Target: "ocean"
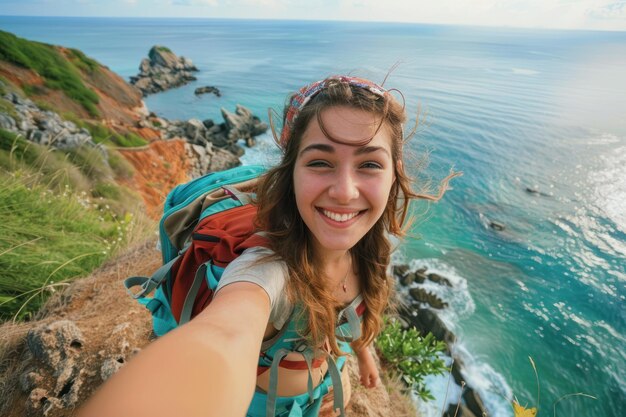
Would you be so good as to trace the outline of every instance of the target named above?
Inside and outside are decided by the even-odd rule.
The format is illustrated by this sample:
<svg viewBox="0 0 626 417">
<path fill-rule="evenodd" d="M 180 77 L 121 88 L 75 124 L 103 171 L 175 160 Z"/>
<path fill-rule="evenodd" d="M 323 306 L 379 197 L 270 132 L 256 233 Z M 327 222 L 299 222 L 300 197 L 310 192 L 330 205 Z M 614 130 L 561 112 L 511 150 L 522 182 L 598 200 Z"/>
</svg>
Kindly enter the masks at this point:
<svg viewBox="0 0 626 417">
<path fill-rule="evenodd" d="M 192 60 L 200 70 L 196 83 L 146 98 L 148 109 L 169 119 L 211 118 L 221 122 L 220 107 L 233 111 L 239 102 L 267 121 L 269 107 L 280 113 L 288 93 L 311 81 L 336 73 L 349 73 L 382 81 L 394 65 L 385 85 L 401 91 L 413 123 L 420 114 L 417 134 L 408 143 L 408 167 L 420 186 L 430 183 L 433 190 L 452 167 L 464 172 L 439 204 L 415 204 L 416 221 L 410 237 L 402 244 L 396 260 L 446 275 L 455 285 L 453 290 L 432 287 L 450 306 L 440 314 L 460 339 L 455 349 L 469 371 L 465 378 L 485 397 L 490 417 L 506 417 L 514 415 L 506 400 L 515 396 L 522 405 L 539 406 L 538 416 L 556 415 L 622 417 L 626 408 L 626 32 L 599 32 L 384 23 L 178 19 L 0 17 L 0 29 L 29 39 L 78 48 L 128 80 L 153 45 L 163 45 Z M 277 154 L 269 134 L 244 156 L 245 163 L 271 163 Z M 423 410 L 425 416 L 440 416 L 447 379 L 431 378 L 430 384 L 439 397 Z M 223 97 L 193 95 L 194 88 L 207 85 L 219 87 Z M 541 397 L 537 403 L 537 387 L 529 356 L 537 366 Z M 504 225 L 503 231 L 490 227 L 492 221 Z M 423 167 L 423 155 L 428 155 L 429 166 Z M 581 392 L 597 397 L 569 396 Z"/>
</svg>

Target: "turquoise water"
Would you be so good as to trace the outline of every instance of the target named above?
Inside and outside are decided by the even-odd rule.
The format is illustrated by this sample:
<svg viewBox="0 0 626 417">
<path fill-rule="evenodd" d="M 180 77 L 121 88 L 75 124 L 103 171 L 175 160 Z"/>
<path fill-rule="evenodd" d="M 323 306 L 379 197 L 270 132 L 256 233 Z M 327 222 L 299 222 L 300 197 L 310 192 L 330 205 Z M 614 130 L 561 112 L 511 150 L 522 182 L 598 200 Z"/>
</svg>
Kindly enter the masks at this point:
<svg viewBox="0 0 626 417">
<path fill-rule="evenodd" d="M 0 28 L 27 38 L 79 48 L 125 78 L 136 74 L 139 63 L 153 44 L 162 44 L 191 59 L 200 69 L 197 83 L 147 98 L 146 103 L 151 110 L 170 119 L 219 118 L 220 106 L 234 111 L 235 103 L 245 104 L 265 120 L 268 106 L 279 111 L 287 93 L 312 80 L 331 74 L 349 72 L 381 81 L 394 63 L 400 63 L 385 85 L 402 90 L 411 115 L 420 107 L 424 121 L 408 146 L 414 158 L 408 164 L 414 175 L 421 155 L 430 151 L 430 165 L 418 178 L 435 182 L 447 173 L 451 165 L 465 173 L 440 204 L 415 206 L 419 218 L 412 238 L 402 246 L 401 257 L 416 267 L 425 265 L 450 277 L 456 283 L 454 292 L 435 288 L 451 305 L 442 315 L 461 340 L 457 348 L 471 374 L 466 376 L 487 398 L 491 417 L 512 416 L 502 397 L 515 395 L 522 404 L 536 405 L 536 386 L 529 355 L 537 365 L 541 387 L 539 416 L 551 415 L 553 402 L 567 393 L 585 392 L 599 399 L 572 397 L 558 403 L 556 415 L 621 417 L 626 407 L 626 75 L 626 33 L 503 29 L 451 26 L 369 23 L 150 19 L 34 18 L 0 17 Z M 247 161 L 265 162 L 275 154 L 269 136 L 245 156 Z M 208 95 L 196 99 L 192 90 L 201 85 L 216 85 L 224 95 L 220 98 Z M 506 225 L 500 233 L 489 227 L 490 220 Z M 526 192 L 527 186 L 540 192 Z"/>
</svg>

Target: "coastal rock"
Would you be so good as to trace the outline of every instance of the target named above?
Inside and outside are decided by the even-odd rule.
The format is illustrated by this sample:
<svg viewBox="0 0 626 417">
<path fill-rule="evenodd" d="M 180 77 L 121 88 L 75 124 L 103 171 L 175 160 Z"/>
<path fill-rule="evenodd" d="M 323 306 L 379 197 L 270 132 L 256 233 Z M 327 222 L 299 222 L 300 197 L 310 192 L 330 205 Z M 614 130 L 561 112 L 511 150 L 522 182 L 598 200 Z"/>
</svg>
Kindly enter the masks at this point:
<svg viewBox="0 0 626 417">
<path fill-rule="evenodd" d="M 231 113 L 222 107 L 221 112 L 228 130 L 228 139 L 230 143 L 235 143 L 238 139 L 243 139 L 248 147 L 254 146 L 256 142 L 254 137 L 267 132 L 268 126 L 266 123 L 260 121 L 258 117 L 253 115 L 251 111 L 242 105 L 237 104 L 235 113 Z"/>
<path fill-rule="evenodd" d="M 481 416 L 486 415 L 486 409 L 484 404 L 481 398 L 475 390 L 470 387 L 467 387 L 464 392 L 462 396 L 465 402 L 467 407 L 474 415 Z"/>
<path fill-rule="evenodd" d="M 130 78 L 130 83 L 139 88 L 144 96 L 154 93 L 160 92 L 186 84 L 197 79 L 191 73 L 198 70 L 189 59 L 183 57 L 179 57 L 166 47 L 157 45 L 151 48 L 148 54 L 148 58 L 144 58 L 140 64 L 139 69 L 139 74 Z"/>
<path fill-rule="evenodd" d="M 526 187 L 525 190 L 527 193 L 540 196 L 546 197 L 550 197 L 550 195 L 539 190 L 538 188 L 534 187 Z"/>
<path fill-rule="evenodd" d="M 186 155 L 190 165 L 189 174 L 190 178 L 196 178 L 210 172 L 219 171 L 241 165 L 238 157 L 226 150 L 214 147 L 210 142 L 203 146 L 191 144 L 186 144 Z"/>
<path fill-rule="evenodd" d="M 27 338 L 28 348 L 35 357 L 47 365 L 52 368 L 56 368 L 66 361 L 70 361 L 72 357 L 78 353 L 84 344 L 83 334 L 73 321 L 66 320 L 62 320 L 53 323 L 35 328 L 29 331 Z M 60 370 L 57 374 L 62 373 Z"/>
<path fill-rule="evenodd" d="M 75 406 L 79 398 L 79 392 L 83 381 L 81 355 L 85 341 L 81 331 L 74 322 L 67 320 L 61 320 L 48 324 L 43 324 L 30 330 L 26 338 L 27 346 L 34 359 L 40 364 L 35 368 L 30 368 L 20 376 L 20 384 L 22 389 L 30 392 L 27 402 L 27 408 L 32 411 L 41 411 L 42 415 L 47 415 L 55 408 L 71 407 Z"/>
<path fill-rule="evenodd" d="M 453 287 L 450 281 L 446 278 L 438 274 L 434 273 L 431 273 L 427 276 L 430 281 L 435 282 L 449 287 Z"/>
<path fill-rule="evenodd" d="M 204 87 L 200 87 L 195 89 L 194 93 L 195 95 L 199 95 L 211 93 L 218 97 L 221 97 L 221 93 L 219 89 L 217 87 L 211 86 L 206 86 Z"/>
<path fill-rule="evenodd" d="M 493 229 L 497 231 L 502 231 L 505 229 L 505 225 L 502 223 L 495 221 L 491 220 L 489 223 L 489 226 Z"/>
<path fill-rule="evenodd" d="M 233 114 L 222 108 L 222 114 L 225 122 L 218 124 L 210 119 L 203 120 L 193 119 L 186 121 L 169 121 L 163 135 L 168 139 L 183 138 L 191 145 L 197 145 L 205 149 L 204 153 L 219 158 L 214 161 L 222 160 L 218 163 L 211 162 L 196 164 L 192 163 L 198 170 L 207 165 L 231 167 L 240 164 L 220 151 L 225 151 L 236 157 L 242 156 L 245 152 L 237 143 L 239 139 L 244 139 L 249 147 L 255 143 L 255 137 L 265 132 L 268 127 L 266 123 L 261 122 L 259 118 L 253 115 L 251 111 L 243 106 L 237 105 L 236 110 Z M 193 170 L 192 178 L 196 174 L 197 170 Z M 202 171 L 201 175 L 210 171 Z"/>
<path fill-rule="evenodd" d="M 403 265 L 394 265 L 393 268 L 393 274 L 400 278 L 407 274 L 409 272 L 409 268 L 408 265 Z"/>
<path fill-rule="evenodd" d="M 13 103 L 19 122 L 18 122 L 10 116 L 4 113 L 0 113 L 0 127 L 19 134 L 24 138 L 32 142 L 45 146 L 50 146 L 54 148 L 63 150 L 72 149 L 82 146 L 99 147 L 93 141 L 91 134 L 86 129 L 78 127 L 74 122 L 63 120 L 57 113 L 50 111 L 41 109 L 30 100 L 21 98 L 14 92 L 3 97 Z"/>
<path fill-rule="evenodd" d="M 443 415 L 443 417 L 477 417 L 468 407 L 462 404 L 460 405 L 455 404 L 451 404 L 448 409 Z"/>
<path fill-rule="evenodd" d="M 448 304 L 435 295 L 427 291 L 423 288 L 412 288 L 408 291 L 413 299 L 419 302 L 425 303 L 429 305 L 433 308 L 440 309 L 448 307 Z"/>
<path fill-rule="evenodd" d="M 421 308 L 409 308 L 404 311 L 402 315 L 410 324 L 412 326 L 418 329 L 422 334 L 426 334 L 430 332 L 439 340 L 445 341 L 448 345 L 448 349 L 456 341 L 456 337 L 447 327 L 433 310 Z M 407 313 L 411 310 L 416 310 L 416 314 Z"/>
<path fill-rule="evenodd" d="M 410 272 L 403 275 L 401 276 L 400 281 L 401 284 L 406 287 L 410 286 L 415 280 L 415 273 L 411 272 Z"/>
</svg>

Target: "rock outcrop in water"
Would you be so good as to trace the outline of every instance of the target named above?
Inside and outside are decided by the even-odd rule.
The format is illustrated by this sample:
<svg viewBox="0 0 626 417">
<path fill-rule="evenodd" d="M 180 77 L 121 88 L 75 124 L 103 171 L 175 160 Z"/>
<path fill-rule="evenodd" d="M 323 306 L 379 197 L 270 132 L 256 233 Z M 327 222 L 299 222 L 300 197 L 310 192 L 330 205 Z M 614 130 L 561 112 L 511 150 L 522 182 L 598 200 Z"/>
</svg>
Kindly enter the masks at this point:
<svg viewBox="0 0 626 417">
<path fill-rule="evenodd" d="M 163 91 L 183 85 L 197 79 L 191 73 L 198 71 L 192 61 L 184 57 L 179 57 L 166 47 L 157 45 L 151 48 L 149 52 L 148 57 L 143 59 L 139 67 L 140 73 L 136 76 L 130 77 L 130 83 L 141 90 L 144 96 Z"/>
<path fill-rule="evenodd" d="M 210 143 L 213 147 L 226 150 L 237 156 L 241 156 L 245 152 L 236 144 L 240 139 L 245 141 L 247 146 L 253 146 L 256 142 L 255 137 L 267 131 L 268 125 L 263 122 L 248 109 L 241 105 L 237 105 L 235 113 L 231 113 L 222 107 L 221 111 L 225 122 L 217 124 L 212 119 L 207 119 L 203 121 L 196 119 L 191 119 L 187 121 L 170 121 L 165 129 L 166 134 L 166 138 L 180 137 L 186 139 L 189 143 L 205 147 Z"/>
</svg>

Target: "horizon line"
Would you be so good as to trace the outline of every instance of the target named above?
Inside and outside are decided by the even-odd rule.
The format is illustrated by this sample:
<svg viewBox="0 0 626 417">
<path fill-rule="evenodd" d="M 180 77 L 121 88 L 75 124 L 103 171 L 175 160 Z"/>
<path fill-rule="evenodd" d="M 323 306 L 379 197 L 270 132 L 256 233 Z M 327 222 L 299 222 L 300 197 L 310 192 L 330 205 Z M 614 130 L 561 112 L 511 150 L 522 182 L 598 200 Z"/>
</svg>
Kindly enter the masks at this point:
<svg viewBox="0 0 626 417">
<path fill-rule="evenodd" d="M 180 16 L 173 17 L 167 16 L 125 16 L 73 15 L 8 15 L 0 14 L 0 17 L 39 18 L 65 18 L 88 19 L 92 18 L 111 19 L 135 19 L 172 20 L 177 19 L 200 20 L 229 20 L 254 21 L 299 22 L 335 22 L 358 23 L 377 23 L 407 25 L 446 26 L 451 26 L 481 28 L 508 29 L 533 30 L 558 31 L 608 32 L 617 33 L 626 33 L 626 28 L 622 29 L 613 29 L 554 27 L 536 26 L 491 25 L 483 24 L 461 23 L 429 22 L 403 21 L 365 20 L 327 19 L 285 18 L 280 19 L 272 18 L 224 17 L 214 17 Z"/>
</svg>

